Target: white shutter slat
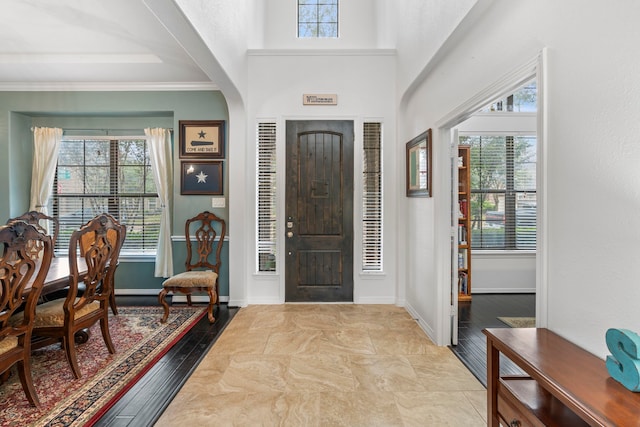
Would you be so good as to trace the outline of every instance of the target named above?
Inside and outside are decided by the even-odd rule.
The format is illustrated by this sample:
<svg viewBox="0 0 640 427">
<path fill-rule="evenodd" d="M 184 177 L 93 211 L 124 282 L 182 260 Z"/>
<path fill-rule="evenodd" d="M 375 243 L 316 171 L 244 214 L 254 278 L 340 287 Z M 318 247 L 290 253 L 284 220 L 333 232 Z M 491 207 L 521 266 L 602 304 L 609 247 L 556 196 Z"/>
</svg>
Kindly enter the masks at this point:
<svg viewBox="0 0 640 427">
<path fill-rule="evenodd" d="M 262 122 L 257 125 L 257 157 L 256 161 L 257 171 L 257 181 L 256 185 L 257 191 L 257 226 L 258 236 L 256 245 L 257 271 L 262 272 L 276 272 L 276 243 L 277 229 L 276 204 L 276 124 L 271 122 Z"/>
<path fill-rule="evenodd" d="M 363 184 L 362 210 L 363 214 L 362 223 L 362 267 L 364 271 L 382 271 L 383 262 L 382 251 L 382 174 L 382 161 L 381 152 L 382 148 L 381 129 L 381 123 L 373 122 L 365 122 L 363 128 Z"/>
</svg>

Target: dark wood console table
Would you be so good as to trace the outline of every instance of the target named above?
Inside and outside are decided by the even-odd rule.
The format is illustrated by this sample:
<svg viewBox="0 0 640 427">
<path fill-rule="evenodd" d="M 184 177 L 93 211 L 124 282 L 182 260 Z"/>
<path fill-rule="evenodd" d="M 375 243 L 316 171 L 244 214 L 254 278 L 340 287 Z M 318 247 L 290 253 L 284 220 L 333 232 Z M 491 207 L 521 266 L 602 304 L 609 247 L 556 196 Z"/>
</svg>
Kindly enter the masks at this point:
<svg viewBox="0 0 640 427">
<path fill-rule="evenodd" d="M 640 393 L 633 393 L 609 376 L 604 361 L 547 329 L 541 328 L 493 328 L 482 331 L 487 337 L 488 425 L 494 427 L 504 426 L 513 427 L 536 426 L 640 426 Z M 527 376 L 500 376 L 500 354 L 510 359 L 524 371 Z"/>
</svg>

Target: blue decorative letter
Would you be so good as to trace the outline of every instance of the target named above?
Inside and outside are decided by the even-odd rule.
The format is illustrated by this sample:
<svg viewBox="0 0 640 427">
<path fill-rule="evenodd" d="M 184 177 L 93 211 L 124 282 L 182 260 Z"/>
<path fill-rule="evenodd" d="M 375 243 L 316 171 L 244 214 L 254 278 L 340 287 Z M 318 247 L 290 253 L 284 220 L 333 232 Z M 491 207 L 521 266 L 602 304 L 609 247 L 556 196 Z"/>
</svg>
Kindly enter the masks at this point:
<svg viewBox="0 0 640 427">
<path fill-rule="evenodd" d="M 608 348 L 612 354 L 606 358 L 606 366 L 610 375 L 628 389 L 635 392 L 640 391 L 640 360 L 639 356 L 640 342 L 640 336 L 633 332 L 625 329 L 609 329 L 606 333 L 606 341 Z"/>
</svg>

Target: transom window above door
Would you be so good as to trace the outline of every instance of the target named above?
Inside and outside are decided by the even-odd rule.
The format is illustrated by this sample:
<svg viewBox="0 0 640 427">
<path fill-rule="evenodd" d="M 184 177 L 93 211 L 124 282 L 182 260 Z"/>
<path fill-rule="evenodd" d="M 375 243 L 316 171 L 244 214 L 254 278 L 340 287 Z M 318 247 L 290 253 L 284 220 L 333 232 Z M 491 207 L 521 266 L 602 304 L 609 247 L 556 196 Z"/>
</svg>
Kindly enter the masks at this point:
<svg viewBox="0 0 640 427">
<path fill-rule="evenodd" d="M 298 0 L 298 27 L 297 34 L 298 38 L 338 38 L 338 0 Z"/>
</svg>

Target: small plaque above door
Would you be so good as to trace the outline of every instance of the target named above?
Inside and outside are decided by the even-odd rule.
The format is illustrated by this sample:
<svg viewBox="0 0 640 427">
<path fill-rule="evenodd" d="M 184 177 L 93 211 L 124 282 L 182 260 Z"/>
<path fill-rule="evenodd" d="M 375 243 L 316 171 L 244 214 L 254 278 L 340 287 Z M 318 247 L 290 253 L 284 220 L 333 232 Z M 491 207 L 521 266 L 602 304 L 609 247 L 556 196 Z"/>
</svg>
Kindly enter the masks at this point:
<svg viewBox="0 0 640 427">
<path fill-rule="evenodd" d="M 337 94 L 303 94 L 303 105 L 337 105 Z"/>
</svg>

